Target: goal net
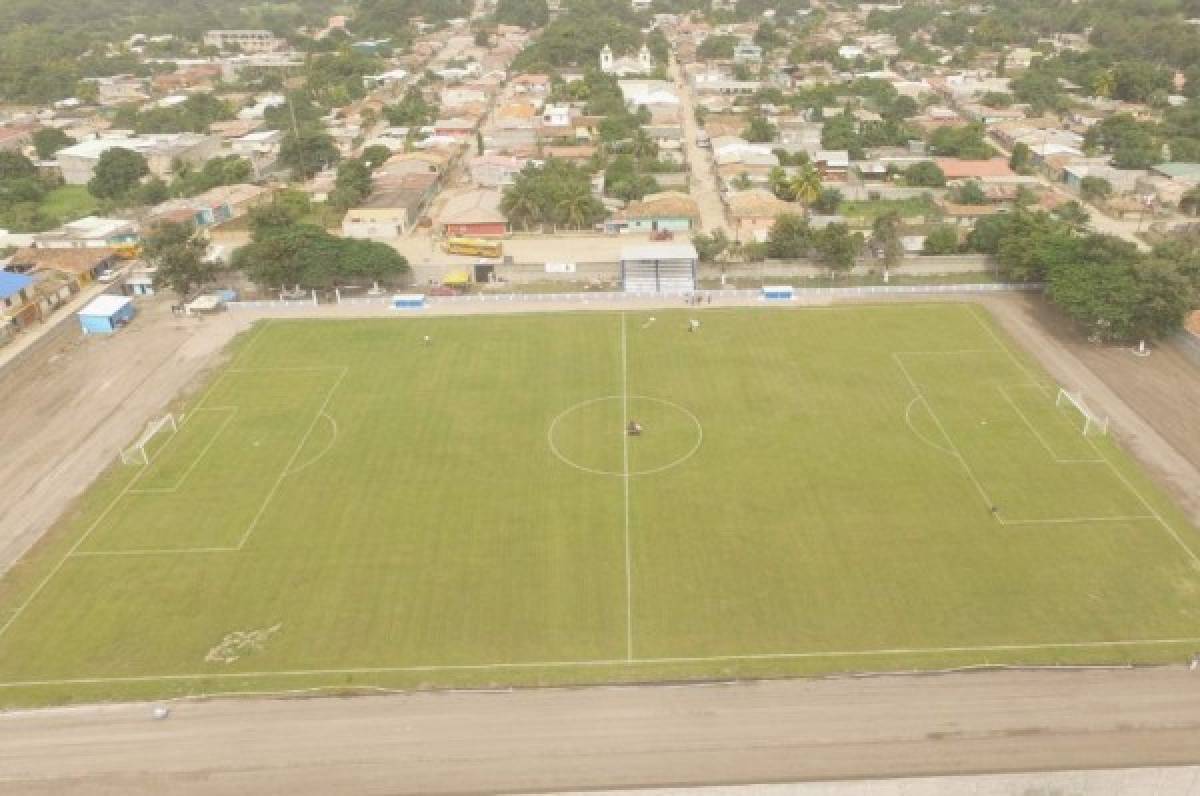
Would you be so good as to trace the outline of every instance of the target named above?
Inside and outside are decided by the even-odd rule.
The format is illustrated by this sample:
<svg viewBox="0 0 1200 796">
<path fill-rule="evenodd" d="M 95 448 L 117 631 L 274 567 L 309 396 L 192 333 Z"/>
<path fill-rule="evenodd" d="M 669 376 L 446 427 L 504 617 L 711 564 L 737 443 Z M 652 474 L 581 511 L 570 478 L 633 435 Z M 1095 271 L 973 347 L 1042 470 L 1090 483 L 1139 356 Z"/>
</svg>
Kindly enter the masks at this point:
<svg viewBox="0 0 1200 796">
<path fill-rule="evenodd" d="M 1060 387 L 1056 400 L 1056 406 L 1060 408 L 1065 405 L 1075 410 L 1083 419 L 1083 432 L 1084 436 L 1095 435 L 1107 435 L 1109 426 L 1109 418 L 1095 413 L 1089 408 L 1083 399 L 1082 394 L 1078 392 L 1072 393 Z"/>
<path fill-rule="evenodd" d="M 120 451 L 120 459 L 125 464 L 148 465 L 150 461 L 150 452 L 148 448 L 151 442 L 161 433 L 175 433 L 177 429 L 177 422 L 174 414 L 169 414 L 151 422 L 133 445 Z"/>
</svg>

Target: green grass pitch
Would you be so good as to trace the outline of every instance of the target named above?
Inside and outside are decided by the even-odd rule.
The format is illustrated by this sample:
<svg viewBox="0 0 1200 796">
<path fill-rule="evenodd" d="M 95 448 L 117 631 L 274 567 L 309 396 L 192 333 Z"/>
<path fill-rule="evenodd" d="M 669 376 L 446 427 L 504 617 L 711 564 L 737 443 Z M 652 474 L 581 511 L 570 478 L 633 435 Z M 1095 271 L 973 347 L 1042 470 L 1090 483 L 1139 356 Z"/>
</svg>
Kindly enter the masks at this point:
<svg viewBox="0 0 1200 796">
<path fill-rule="evenodd" d="M 155 438 L 150 465 L 115 465 L 34 553 L 0 582 L 0 705 L 330 688 L 524 685 L 783 675 L 1013 663 L 1083 663 L 1184 660 L 1200 647 L 1200 540 L 1181 514 L 1108 437 L 1083 437 L 1081 415 L 1055 405 L 1057 386 L 1000 335 L 982 309 L 966 303 L 781 310 L 707 310 L 693 333 L 685 311 L 270 322 L 236 341 L 227 364 L 200 394 L 180 405 L 179 431 Z M 630 420 L 642 424 L 640 437 L 623 433 Z"/>
</svg>

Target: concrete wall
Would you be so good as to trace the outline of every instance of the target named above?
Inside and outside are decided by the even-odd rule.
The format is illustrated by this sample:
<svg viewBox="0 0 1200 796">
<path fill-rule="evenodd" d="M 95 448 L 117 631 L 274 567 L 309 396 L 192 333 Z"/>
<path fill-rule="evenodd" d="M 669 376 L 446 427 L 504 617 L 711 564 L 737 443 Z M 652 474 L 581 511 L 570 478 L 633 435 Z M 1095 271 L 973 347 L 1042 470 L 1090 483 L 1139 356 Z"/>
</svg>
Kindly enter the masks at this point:
<svg viewBox="0 0 1200 796">
<path fill-rule="evenodd" d="M 576 283 L 593 281 L 615 282 L 620 280 L 620 262 L 577 262 L 575 273 L 547 273 L 544 263 L 497 264 L 495 273 L 498 279 L 515 284 L 546 282 Z M 821 276 L 827 274 L 827 269 L 808 260 L 766 261 L 762 263 L 701 264 L 698 273 L 699 278 L 716 279 L 723 273 L 731 279 L 752 279 Z M 894 273 L 909 275 L 925 275 L 986 272 L 994 266 L 988 258 L 976 254 L 932 257 L 908 257 Z M 449 273 L 471 267 L 460 264 L 414 264 L 412 268 L 413 284 L 418 287 L 440 282 Z M 854 273 L 865 274 L 878 268 L 878 263 L 865 259 L 856 268 Z"/>
</svg>

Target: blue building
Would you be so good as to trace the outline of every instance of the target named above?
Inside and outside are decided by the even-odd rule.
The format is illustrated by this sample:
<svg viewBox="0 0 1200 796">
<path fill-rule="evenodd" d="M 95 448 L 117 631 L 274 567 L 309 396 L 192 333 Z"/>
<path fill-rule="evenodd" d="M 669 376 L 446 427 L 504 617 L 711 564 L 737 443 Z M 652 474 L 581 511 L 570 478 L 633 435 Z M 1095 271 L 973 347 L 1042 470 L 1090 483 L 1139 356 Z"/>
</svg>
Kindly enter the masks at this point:
<svg viewBox="0 0 1200 796">
<path fill-rule="evenodd" d="M 104 294 L 97 297 L 78 313 L 82 330 L 85 335 L 102 334 L 111 334 L 131 321 L 135 313 L 133 301 L 131 297 Z"/>
</svg>

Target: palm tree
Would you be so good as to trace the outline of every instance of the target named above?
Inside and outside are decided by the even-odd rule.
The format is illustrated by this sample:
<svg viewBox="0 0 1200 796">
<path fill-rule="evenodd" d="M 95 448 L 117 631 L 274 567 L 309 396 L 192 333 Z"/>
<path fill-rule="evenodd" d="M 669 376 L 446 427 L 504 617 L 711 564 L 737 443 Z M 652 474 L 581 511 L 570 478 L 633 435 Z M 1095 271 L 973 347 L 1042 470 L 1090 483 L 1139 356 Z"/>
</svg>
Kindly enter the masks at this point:
<svg viewBox="0 0 1200 796">
<path fill-rule="evenodd" d="M 1115 86 L 1115 75 L 1113 70 L 1107 69 L 1097 73 L 1093 79 L 1093 91 L 1095 96 L 1105 98 L 1112 96 Z"/>
<path fill-rule="evenodd" d="M 558 209 L 565 226 L 575 229 L 585 228 L 591 218 L 595 209 L 593 197 L 588 192 L 580 191 L 567 196 L 558 203 Z"/>
<path fill-rule="evenodd" d="M 527 181 L 519 180 L 506 190 L 501 201 L 500 208 L 511 223 L 520 225 L 527 232 L 533 222 L 540 220 L 541 209 L 534 186 Z"/>
<path fill-rule="evenodd" d="M 822 187 L 819 171 L 810 164 L 806 164 L 791 180 L 789 184 L 790 191 L 797 201 L 801 202 L 807 207 L 819 197 Z"/>
</svg>

